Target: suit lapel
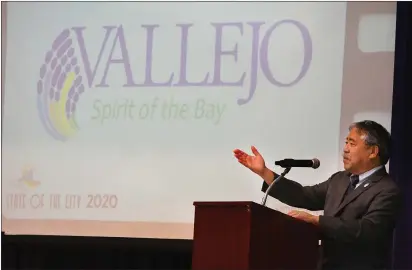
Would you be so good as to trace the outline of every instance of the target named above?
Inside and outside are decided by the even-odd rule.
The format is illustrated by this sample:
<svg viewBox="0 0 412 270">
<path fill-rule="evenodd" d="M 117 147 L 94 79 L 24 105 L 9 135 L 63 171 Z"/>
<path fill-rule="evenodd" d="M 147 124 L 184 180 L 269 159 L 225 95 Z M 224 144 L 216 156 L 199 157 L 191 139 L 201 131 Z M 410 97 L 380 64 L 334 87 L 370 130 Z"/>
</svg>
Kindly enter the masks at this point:
<svg viewBox="0 0 412 270">
<path fill-rule="evenodd" d="M 337 198 L 337 202 L 334 214 L 332 215 L 334 215 L 337 213 L 338 209 L 342 203 L 343 201 L 348 188 L 349 188 L 350 182 L 349 178 L 350 174 L 351 173 L 346 173 L 344 177 L 345 178 L 341 180 L 343 181 L 340 181 L 336 197 Z"/>
<path fill-rule="evenodd" d="M 334 216 L 336 215 L 342 210 L 351 202 L 359 196 L 364 192 L 375 184 L 383 177 L 388 174 L 387 173 L 384 167 L 374 173 L 370 176 L 359 186 L 345 197 L 344 197 L 349 186 L 350 181 L 349 179 L 349 175 L 351 174 L 346 174 L 344 181 L 342 181 L 341 185 L 339 188 L 338 199 L 340 203 L 339 205 L 334 212 L 333 215 Z"/>
</svg>

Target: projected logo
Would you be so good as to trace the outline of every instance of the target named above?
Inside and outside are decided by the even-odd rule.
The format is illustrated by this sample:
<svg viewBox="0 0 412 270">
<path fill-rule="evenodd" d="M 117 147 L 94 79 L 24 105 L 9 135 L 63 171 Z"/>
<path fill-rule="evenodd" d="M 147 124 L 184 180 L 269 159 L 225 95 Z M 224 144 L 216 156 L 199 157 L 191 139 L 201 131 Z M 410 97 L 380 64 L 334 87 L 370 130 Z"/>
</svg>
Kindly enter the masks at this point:
<svg viewBox="0 0 412 270">
<path fill-rule="evenodd" d="M 37 100 L 38 112 L 42 123 L 47 132 L 53 137 L 58 140 L 64 141 L 73 136 L 79 128 L 75 119 L 76 105 L 80 96 L 85 90 L 80 73 L 80 68 L 77 57 L 76 57 L 70 30 L 66 29 L 58 35 L 52 44 L 50 50 L 46 53 L 43 64 L 40 69 L 40 77 L 37 86 L 38 95 Z"/>
<path fill-rule="evenodd" d="M 89 29 L 86 25 L 64 29 L 55 39 L 46 53 L 39 73 L 37 102 L 40 119 L 46 131 L 56 140 L 65 141 L 74 136 L 80 130 L 76 118 L 80 96 L 88 89 L 102 88 L 115 90 L 120 87 L 130 89 L 173 87 L 184 88 L 212 88 L 219 89 L 236 87 L 248 91 L 235 98 L 236 105 L 243 106 L 252 101 L 261 80 L 277 88 L 290 88 L 296 85 L 307 75 L 312 59 L 312 40 L 308 28 L 299 21 L 286 19 L 266 25 L 266 22 L 209 22 L 213 34 L 207 38 L 213 39 L 215 45 L 205 48 L 198 46 L 205 51 L 192 53 L 188 52 L 188 43 L 197 40 L 189 38 L 191 32 L 196 31 L 195 24 L 176 24 L 178 34 L 172 39 L 181 47 L 170 55 L 181 55 L 168 72 L 167 79 L 153 79 L 158 71 L 164 73 L 165 68 L 154 54 L 156 45 L 155 30 L 161 27 L 160 25 L 141 25 L 139 37 L 144 36 L 146 40 L 146 51 L 140 52 L 147 57 L 138 60 L 144 67 L 144 74 L 141 78 L 139 70 L 133 70 L 135 58 L 130 57 L 129 49 L 137 47 L 126 44 L 127 34 L 122 25 L 108 26 Z M 117 119 L 122 115 L 135 115 L 137 119 L 143 115 L 153 115 L 154 109 L 149 113 L 148 107 L 136 108 L 128 103 L 121 105 L 102 104 L 99 100 L 92 105 L 94 114 L 93 119 L 100 119 L 101 123 L 108 118 Z M 231 69 L 223 66 L 222 56 L 231 60 L 233 66 L 237 64 L 238 57 L 247 58 L 242 60 L 251 63 L 242 72 L 231 79 L 223 79 Z M 295 41 L 301 42 L 302 46 L 294 46 L 280 58 L 272 57 L 270 44 L 274 39 L 282 45 Z M 197 71 L 195 67 L 189 66 L 189 59 L 205 53 L 210 54 L 208 70 Z M 205 101 L 199 97 L 202 102 L 192 104 L 190 119 L 207 118 Z M 282 69 L 293 70 L 293 75 L 288 77 L 279 74 L 270 66 L 276 63 L 283 63 L 285 59 L 297 59 L 296 54 L 301 57 L 301 61 L 289 61 L 295 64 L 282 64 Z M 222 41 L 226 27 L 239 32 L 239 40 L 231 41 L 231 50 L 226 49 Z M 278 28 L 287 26 L 300 33 L 299 39 L 293 39 L 286 31 L 275 39 L 273 36 Z M 124 76 L 113 76 L 122 81 L 120 85 L 114 83 L 108 75 L 112 65 L 120 67 L 117 71 L 124 72 Z M 195 80 L 188 75 L 189 68 L 192 73 L 204 72 L 202 81 Z M 241 36 L 246 27 L 250 30 L 250 38 Z M 98 52 L 90 60 L 88 51 Z M 93 38 L 89 38 L 87 47 L 85 35 L 90 35 L 90 30 Z M 213 111 L 207 115 L 215 115 L 214 106 L 207 105 Z M 83 121 L 87 116 L 82 115 L 77 119 Z M 142 113 L 142 108 L 147 109 L 146 113 Z M 238 46 L 242 41 L 246 46 Z M 244 47 L 243 51 L 239 52 L 239 47 Z"/>
<path fill-rule="evenodd" d="M 27 187 L 33 189 L 38 187 L 39 185 L 40 187 L 41 182 L 34 179 L 34 169 L 30 167 L 26 167 L 28 168 L 24 168 L 21 173 L 21 177 L 18 180 L 18 182 L 22 183 Z"/>
</svg>

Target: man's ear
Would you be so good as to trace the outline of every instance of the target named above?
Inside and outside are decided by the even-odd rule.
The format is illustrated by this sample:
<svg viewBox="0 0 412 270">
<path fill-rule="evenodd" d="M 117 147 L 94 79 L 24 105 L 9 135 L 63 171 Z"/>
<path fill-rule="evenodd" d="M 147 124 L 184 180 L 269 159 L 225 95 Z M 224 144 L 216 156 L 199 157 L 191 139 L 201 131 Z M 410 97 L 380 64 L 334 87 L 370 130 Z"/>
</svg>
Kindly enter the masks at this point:
<svg viewBox="0 0 412 270">
<path fill-rule="evenodd" d="M 370 148 L 370 153 L 369 158 L 371 159 L 378 158 L 379 154 L 379 147 L 375 145 Z"/>
</svg>

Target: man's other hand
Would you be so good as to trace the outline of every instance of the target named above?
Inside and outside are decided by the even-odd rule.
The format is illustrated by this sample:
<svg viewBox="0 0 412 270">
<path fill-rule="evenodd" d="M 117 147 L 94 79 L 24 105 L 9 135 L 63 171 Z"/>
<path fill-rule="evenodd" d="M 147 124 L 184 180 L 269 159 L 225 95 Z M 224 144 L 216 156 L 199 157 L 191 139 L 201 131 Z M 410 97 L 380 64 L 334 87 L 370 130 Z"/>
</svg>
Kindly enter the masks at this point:
<svg viewBox="0 0 412 270">
<path fill-rule="evenodd" d="M 316 225 L 320 224 L 319 223 L 319 216 L 316 216 L 303 211 L 295 210 L 293 210 L 288 213 L 289 217 L 290 216 L 306 222 L 309 223 Z"/>
</svg>

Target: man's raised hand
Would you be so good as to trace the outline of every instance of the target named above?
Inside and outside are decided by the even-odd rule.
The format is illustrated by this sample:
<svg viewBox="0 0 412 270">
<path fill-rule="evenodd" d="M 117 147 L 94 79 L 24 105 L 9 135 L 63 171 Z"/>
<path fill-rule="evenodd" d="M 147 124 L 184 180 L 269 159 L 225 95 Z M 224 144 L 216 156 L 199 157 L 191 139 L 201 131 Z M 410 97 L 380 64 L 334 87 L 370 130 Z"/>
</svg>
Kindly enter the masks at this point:
<svg viewBox="0 0 412 270">
<path fill-rule="evenodd" d="M 235 149 L 233 152 L 239 163 L 240 163 L 255 173 L 261 176 L 263 175 L 266 168 L 265 163 L 265 162 L 262 156 L 254 146 L 252 146 L 251 149 L 253 155 L 249 155 L 243 151 L 239 149 Z"/>
</svg>

